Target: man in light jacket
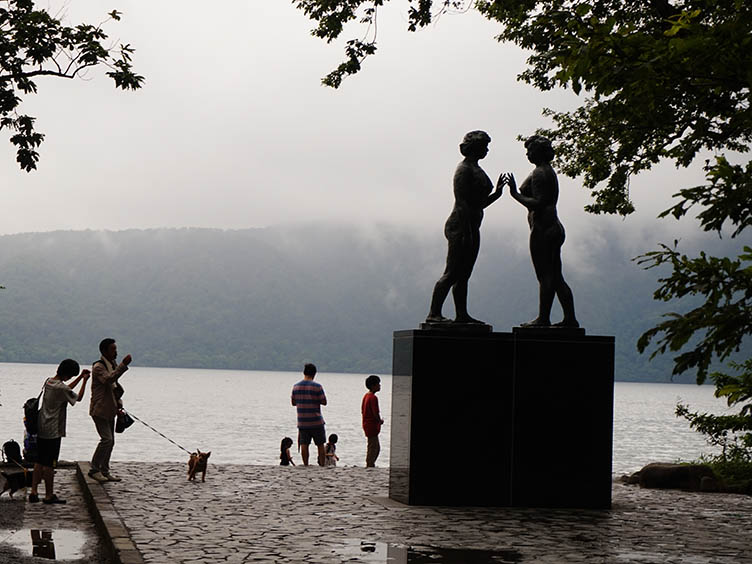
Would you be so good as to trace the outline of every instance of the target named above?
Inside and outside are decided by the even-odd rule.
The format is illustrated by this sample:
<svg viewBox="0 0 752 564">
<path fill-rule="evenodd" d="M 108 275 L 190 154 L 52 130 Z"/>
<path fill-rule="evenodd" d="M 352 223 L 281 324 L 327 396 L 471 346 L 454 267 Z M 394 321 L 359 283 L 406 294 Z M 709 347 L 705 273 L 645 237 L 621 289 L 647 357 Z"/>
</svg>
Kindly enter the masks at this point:
<svg viewBox="0 0 752 564">
<path fill-rule="evenodd" d="M 117 355 L 117 348 L 115 340 L 111 338 L 105 338 L 99 344 L 101 358 L 92 365 L 92 378 L 90 413 L 99 435 L 100 439 L 91 461 L 91 468 L 89 475 L 99 482 L 118 482 L 122 480 L 110 474 L 110 459 L 114 444 L 114 431 L 116 415 L 122 404 L 120 400 L 123 390 L 119 383 L 119 379 L 127 370 L 132 359 L 130 354 L 126 355 L 118 365 L 116 361 Z"/>
</svg>

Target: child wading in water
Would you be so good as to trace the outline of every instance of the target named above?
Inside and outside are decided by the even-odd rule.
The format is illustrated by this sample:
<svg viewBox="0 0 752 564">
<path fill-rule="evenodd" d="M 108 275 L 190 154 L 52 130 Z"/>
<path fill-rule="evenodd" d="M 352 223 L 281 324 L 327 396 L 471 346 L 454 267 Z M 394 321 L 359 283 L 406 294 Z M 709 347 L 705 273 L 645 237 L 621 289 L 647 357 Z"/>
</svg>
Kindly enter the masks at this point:
<svg viewBox="0 0 752 564">
<path fill-rule="evenodd" d="M 371 375 L 366 378 L 365 384 L 369 391 L 364 395 L 361 406 L 362 418 L 362 426 L 367 439 L 366 467 L 374 467 L 375 463 L 380 451 L 379 433 L 384 422 L 380 414 L 378 399 L 376 394 L 381 388 L 380 378 L 375 375 Z"/>
<path fill-rule="evenodd" d="M 328 442 L 325 446 L 325 466 L 336 466 L 336 463 L 339 459 L 336 453 L 336 444 L 338 440 L 338 434 L 331 434 L 329 437 Z"/>
<path fill-rule="evenodd" d="M 293 440 L 288 437 L 282 438 L 280 449 L 280 465 L 295 465 L 292 459 L 290 452 L 290 448 L 293 444 Z"/>
</svg>

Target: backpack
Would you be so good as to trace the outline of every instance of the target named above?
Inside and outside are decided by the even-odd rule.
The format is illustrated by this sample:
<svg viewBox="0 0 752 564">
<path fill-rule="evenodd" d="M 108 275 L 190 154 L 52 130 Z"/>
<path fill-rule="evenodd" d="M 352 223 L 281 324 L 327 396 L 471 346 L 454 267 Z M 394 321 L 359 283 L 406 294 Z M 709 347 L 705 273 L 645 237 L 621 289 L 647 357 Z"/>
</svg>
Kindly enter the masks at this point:
<svg viewBox="0 0 752 564">
<path fill-rule="evenodd" d="M 19 444 L 15 440 L 11 439 L 3 444 L 2 449 L 4 459 L 9 462 L 13 462 L 20 465 L 22 461 L 21 456 L 21 452 Z"/>
<path fill-rule="evenodd" d="M 28 430 L 25 430 L 24 435 L 23 452 L 22 450 L 23 458 L 25 463 L 29 464 L 37 462 L 38 457 L 37 440 L 37 435 L 29 434 Z"/>
<path fill-rule="evenodd" d="M 24 421 L 25 427 L 29 434 L 36 435 L 38 432 L 38 420 L 39 416 L 40 402 L 44 390 L 44 386 L 38 397 L 28 399 L 24 405 Z"/>
</svg>

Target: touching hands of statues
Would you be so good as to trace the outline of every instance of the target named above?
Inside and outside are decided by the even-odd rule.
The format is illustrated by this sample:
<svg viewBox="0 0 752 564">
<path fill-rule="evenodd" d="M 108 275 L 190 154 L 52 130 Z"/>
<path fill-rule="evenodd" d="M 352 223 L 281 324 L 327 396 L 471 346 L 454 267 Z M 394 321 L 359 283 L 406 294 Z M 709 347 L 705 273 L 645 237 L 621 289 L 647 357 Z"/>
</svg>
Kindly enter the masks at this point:
<svg viewBox="0 0 752 564">
<path fill-rule="evenodd" d="M 506 183 L 506 182 L 504 178 L 504 173 L 502 173 L 499 177 L 495 187 L 497 195 L 497 198 L 501 196 L 503 193 L 503 188 Z"/>
<path fill-rule="evenodd" d="M 517 188 L 515 179 L 513 173 L 505 173 L 501 175 L 504 179 L 504 183 L 508 185 L 510 190 L 510 193 L 513 194 L 517 193 Z"/>
</svg>

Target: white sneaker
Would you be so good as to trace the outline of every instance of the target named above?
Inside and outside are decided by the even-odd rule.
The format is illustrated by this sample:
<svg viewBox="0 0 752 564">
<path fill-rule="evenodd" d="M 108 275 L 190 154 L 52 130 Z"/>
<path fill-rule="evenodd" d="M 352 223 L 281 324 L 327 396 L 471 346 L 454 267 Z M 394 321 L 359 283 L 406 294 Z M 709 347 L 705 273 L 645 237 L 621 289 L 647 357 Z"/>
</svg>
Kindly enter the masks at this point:
<svg viewBox="0 0 752 564">
<path fill-rule="evenodd" d="M 111 482 L 121 482 L 122 480 L 121 478 L 114 476 L 109 473 L 105 473 L 107 474 L 104 474 L 106 481 Z"/>
</svg>

